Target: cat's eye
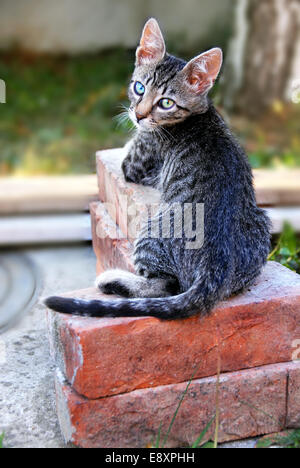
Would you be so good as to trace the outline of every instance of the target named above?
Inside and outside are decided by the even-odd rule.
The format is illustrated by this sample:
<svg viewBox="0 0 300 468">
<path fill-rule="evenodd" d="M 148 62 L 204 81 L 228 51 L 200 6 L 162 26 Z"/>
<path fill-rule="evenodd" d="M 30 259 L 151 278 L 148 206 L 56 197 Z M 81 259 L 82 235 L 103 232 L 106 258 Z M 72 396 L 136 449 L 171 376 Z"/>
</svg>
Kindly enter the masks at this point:
<svg viewBox="0 0 300 468">
<path fill-rule="evenodd" d="M 145 92 L 145 88 L 143 84 L 141 82 L 137 81 L 136 81 L 134 85 L 134 90 L 136 94 L 140 96 L 144 94 Z"/>
<path fill-rule="evenodd" d="M 158 102 L 158 106 L 163 109 L 165 110 L 169 110 L 175 105 L 175 101 L 171 100 L 173 99 L 163 98 Z"/>
</svg>

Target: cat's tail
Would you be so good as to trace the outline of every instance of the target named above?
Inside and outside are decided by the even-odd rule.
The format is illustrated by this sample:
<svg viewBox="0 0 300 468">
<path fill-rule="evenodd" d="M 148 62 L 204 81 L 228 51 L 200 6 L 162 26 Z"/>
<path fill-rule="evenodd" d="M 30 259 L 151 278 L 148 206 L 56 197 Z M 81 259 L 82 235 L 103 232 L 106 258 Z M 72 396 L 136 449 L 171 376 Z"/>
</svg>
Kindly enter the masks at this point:
<svg viewBox="0 0 300 468">
<path fill-rule="evenodd" d="M 208 312 L 220 298 L 215 296 L 205 297 L 199 291 L 199 286 L 193 285 L 189 290 L 176 296 L 172 296 L 161 298 L 157 298 L 109 299 L 87 301 L 74 298 L 52 297 L 46 299 L 45 304 L 48 308 L 61 313 L 92 317 L 124 317 L 151 316 L 166 320 L 186 318 L 199 313 L 203 314 Z"/>
</svg>

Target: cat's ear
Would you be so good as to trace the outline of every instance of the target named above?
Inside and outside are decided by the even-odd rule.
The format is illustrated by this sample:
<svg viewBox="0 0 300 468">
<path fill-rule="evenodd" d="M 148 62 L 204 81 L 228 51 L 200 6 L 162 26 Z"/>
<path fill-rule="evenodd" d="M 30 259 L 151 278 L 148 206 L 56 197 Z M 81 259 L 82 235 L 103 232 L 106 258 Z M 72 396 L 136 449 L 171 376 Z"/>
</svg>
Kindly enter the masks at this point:
<svg viewBox="0 0 300 468">
<path fill-rule="evenodd" d="M 136 65 L 140 65 L 153 62 L 158 62 L 164 58 L 166 51 L 164 39 L 161 31 L 157 22 L 154 18 L 150 18 L 147 22 L 144 27 L 142 35 L 139 46 L 136 52 Z"/>
<path fill-rule="evenodd" d="M 222 65 L 223 59 L 223 54 L 221 48 L 214 48 L 196 57 L 187 63 L 181 73 L 183 74 L 186 81 L 197 94 L 202 94 L 208 92 L 212 87 L 220 71 Z"/>
</svg>

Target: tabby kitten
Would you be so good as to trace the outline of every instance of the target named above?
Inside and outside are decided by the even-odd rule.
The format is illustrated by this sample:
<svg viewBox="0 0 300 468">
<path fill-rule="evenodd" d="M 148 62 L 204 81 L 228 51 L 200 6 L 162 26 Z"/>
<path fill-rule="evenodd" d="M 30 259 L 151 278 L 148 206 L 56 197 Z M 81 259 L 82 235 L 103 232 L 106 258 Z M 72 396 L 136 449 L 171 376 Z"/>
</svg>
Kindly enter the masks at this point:
<svg viewBox="0 0 300 468">
<path fill-rule="evenodd" d="M 85 301 L 70 298 L 52 297 L 46 300 L 46 306 L 59 312 L 95 317 L 154 316 L 163 319 L 177 319 L 207 313 L 220 301 L 250 285 L 259 274 L 266 261 L 270 245 L 269 222 L 263 210 L 257 207 L 253 187 L 251 170 L 246 156 L 209 99 L 208 94 L 218 76 L 222 63 L 222 51 L 218 48 L 211 49 L 188 62 L 167 54 L 163 37 L 156 20 L 150 19 L 145 25 L 139 47 L 136 52 L 136 65 L 129 88 L 130 109 L 129 114 L 137 129 L 137 134 L 127 146 L 127 155 L 123 163 L 123 172 L 127 181 L 156 187 L 161 192 L 162 213 L 171 212 L 173 206 L 204 206 L 204 240 L 197 248 L 187 248 L 186 236 L 155 237 L 147 236 L 149 225 L 145 225 L 135 246 L 134 258 L 136 274 L 118 270 L 106 272 L 97 279 L 97 285 L 103 293 L 120 295 L 126 298 Z M 157 214 L 152 221 L 159 224 L 162 216 Z M 173 229 L 176 224 L 171 216 Z"/>
</svg>

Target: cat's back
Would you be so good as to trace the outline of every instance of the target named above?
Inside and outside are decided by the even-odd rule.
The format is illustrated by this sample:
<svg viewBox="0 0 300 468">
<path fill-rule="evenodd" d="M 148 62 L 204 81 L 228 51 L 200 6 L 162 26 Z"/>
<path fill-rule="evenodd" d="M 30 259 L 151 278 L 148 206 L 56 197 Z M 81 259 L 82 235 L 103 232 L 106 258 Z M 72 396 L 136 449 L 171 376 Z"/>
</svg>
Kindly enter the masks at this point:
<svg viewBox="0 0 300 468">
<path fill-rule="evenodd" d="M 164 159 L 164 167 L 162 173 L 162 190 L 167 201 L 171 201 L 173 193 L 178 193 L 181 186 L 182 201 L 206 202 L 215 203 L 219 197 L 229 199 L 233 201 L 245 196 L 245 191 L 252 199 L 254 195 L 252 181 L 252 174 L 247 156 L 215 108 L 212 104 L 206 113 L 192 116 L 183 123 L 175 128 L 169 146 Z"/>
</svg>

